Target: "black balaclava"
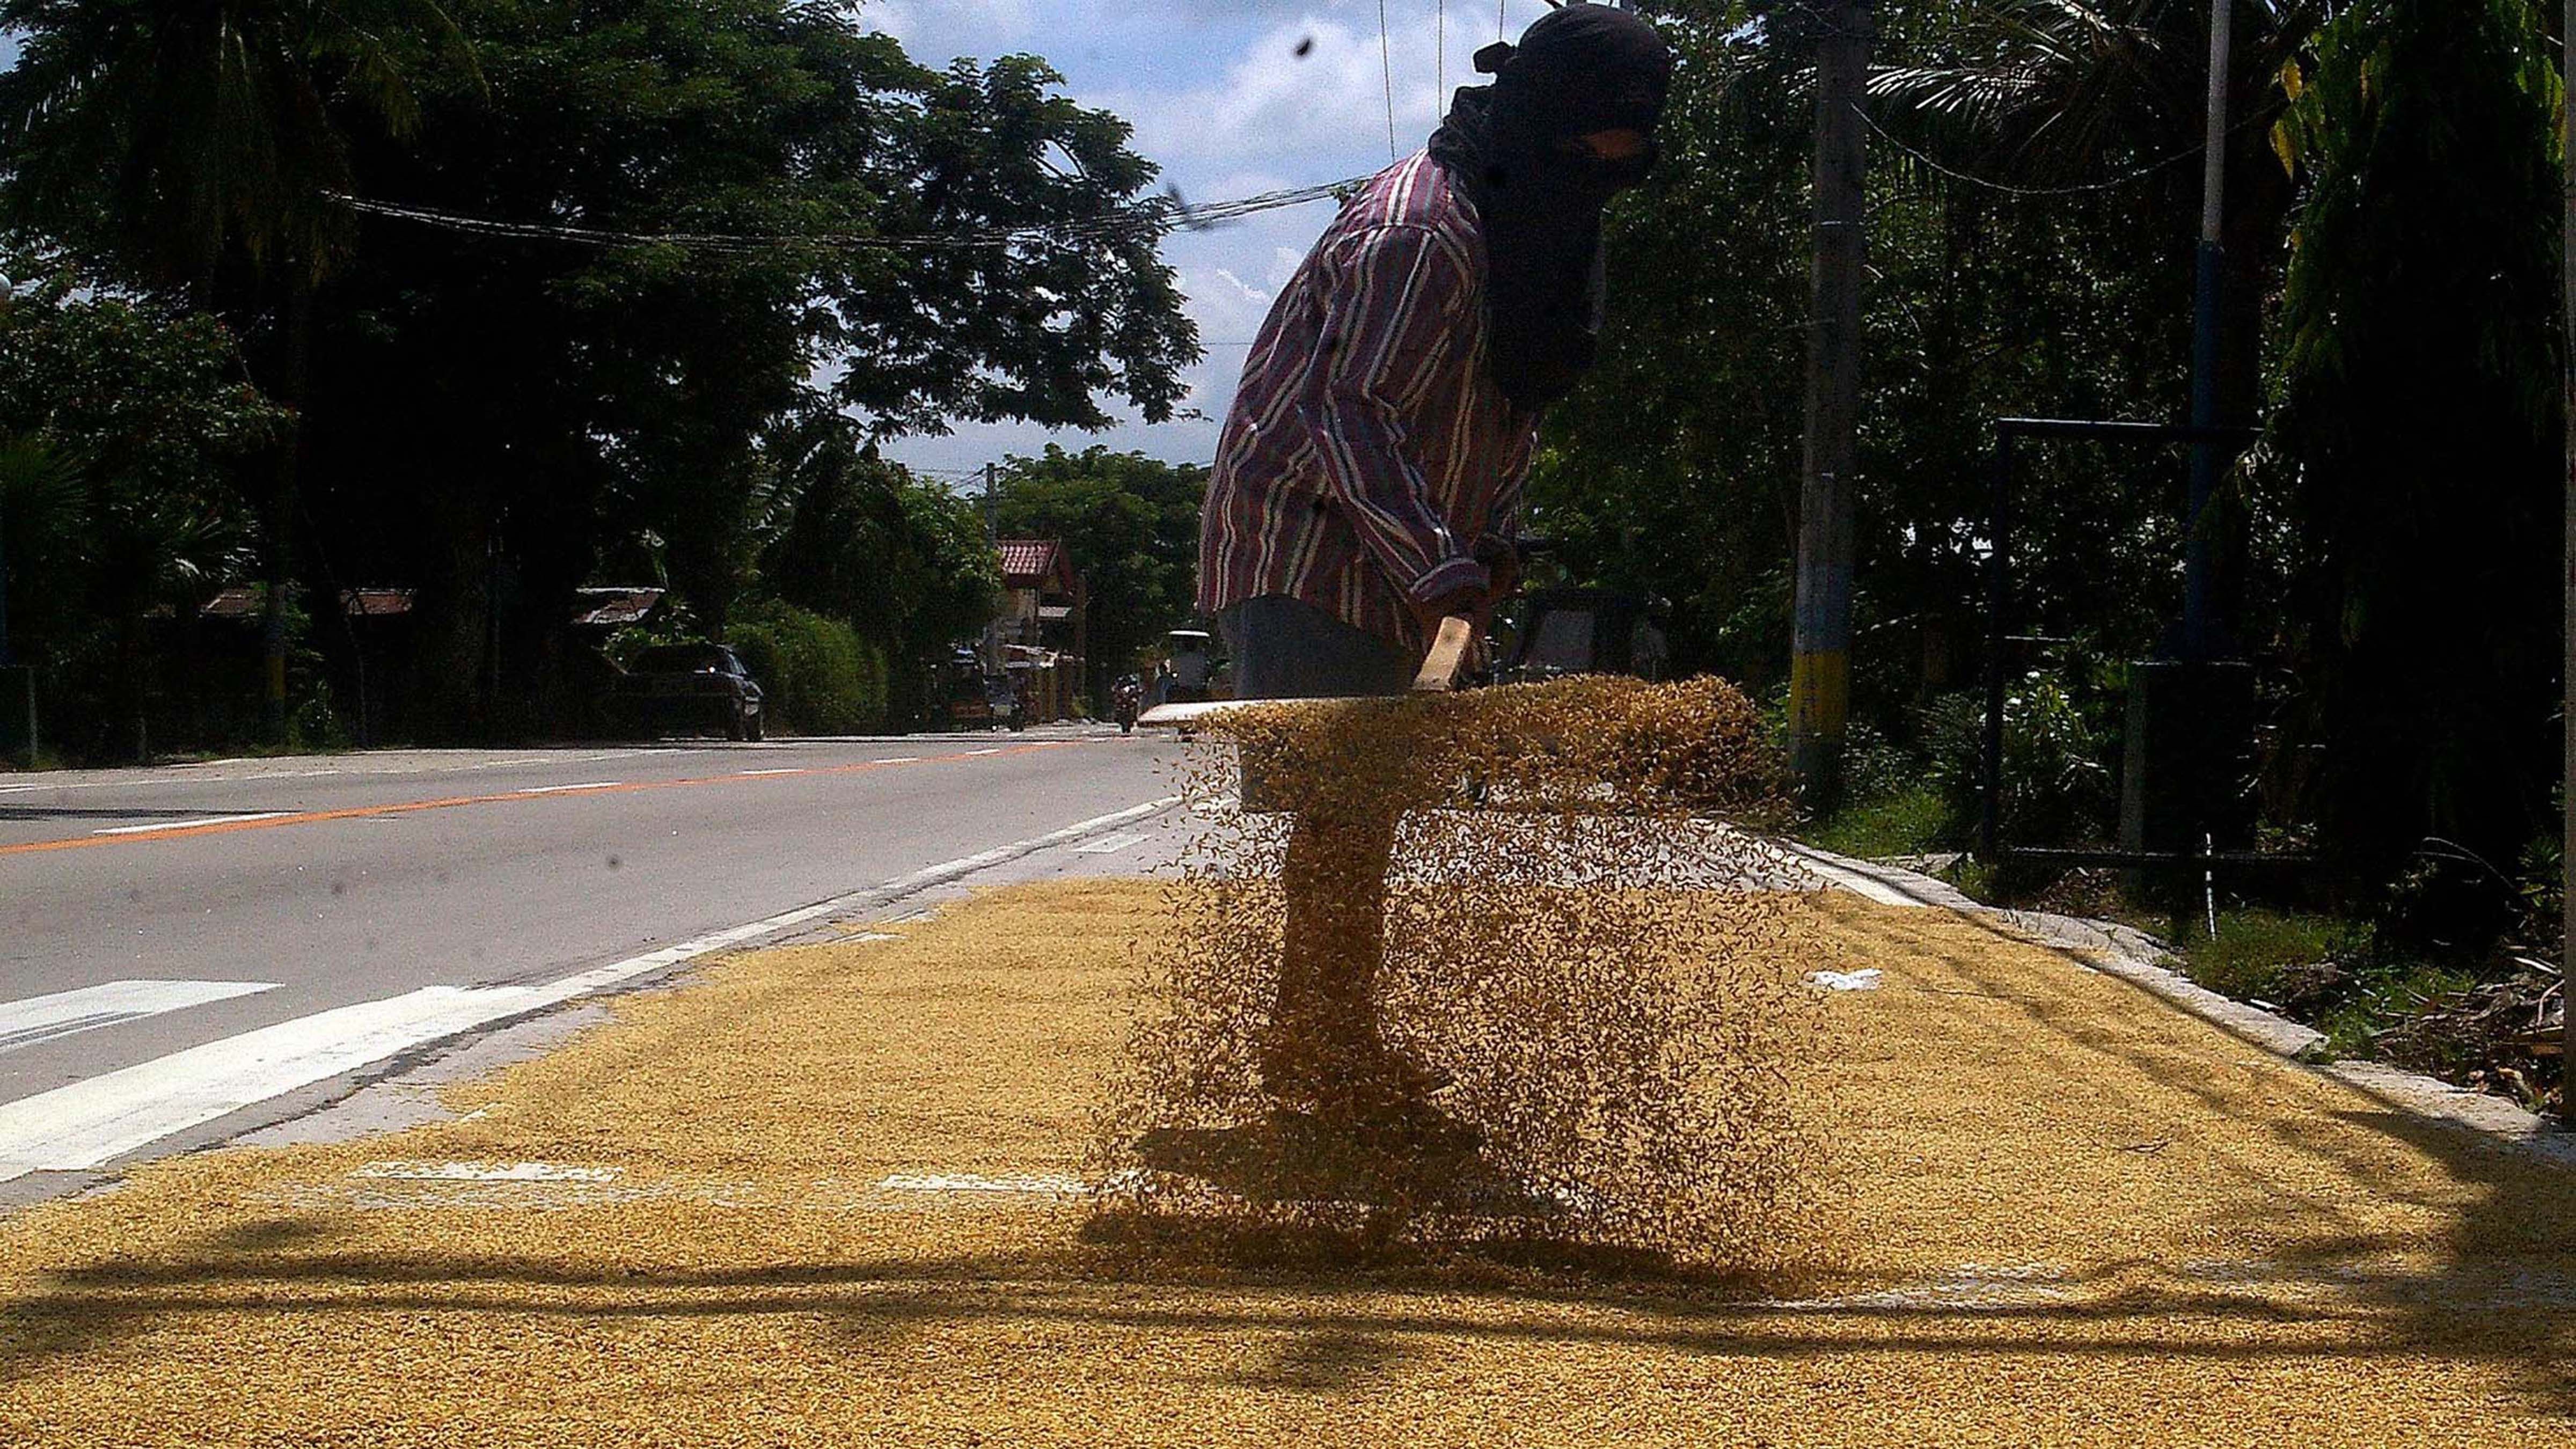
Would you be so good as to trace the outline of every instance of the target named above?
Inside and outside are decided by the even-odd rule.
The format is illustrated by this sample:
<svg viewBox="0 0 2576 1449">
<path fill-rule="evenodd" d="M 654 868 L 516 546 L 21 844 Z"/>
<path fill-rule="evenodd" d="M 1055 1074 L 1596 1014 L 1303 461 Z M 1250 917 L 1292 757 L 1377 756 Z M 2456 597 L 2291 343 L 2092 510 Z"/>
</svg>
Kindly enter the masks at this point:
<svg viewBox="0 0 2576 1449">
<path fill-rule="evenodd" d="M 1458 89 L 1449 115 L 1429 143 L 1429 154 L 1464 188 L 1477 210 L 1487 252 L 1488 369 L 1504 394 L 1533 411 L 1565 395 L 1596 358 L 1601 323 L 1600 236 L 1602 210 L 1617 191 L 1642 181 L 1657 156 L 1651 138 L 1665 98 L 1673 58 L 1656 30 L 1631 14 L 1605 5 L 1577 5 L 1552 12 L 1530 25 L 1517 46 L 1498 43 L 1476 53 L 1477 70 L 1497 77 L 1490 87 Z M 1593 156 L 1578 138 L 1600 131 L 1625 129 L 1649 137 L 1648 149 L 1635 158 L 1612 163 Z"/>
</svg>

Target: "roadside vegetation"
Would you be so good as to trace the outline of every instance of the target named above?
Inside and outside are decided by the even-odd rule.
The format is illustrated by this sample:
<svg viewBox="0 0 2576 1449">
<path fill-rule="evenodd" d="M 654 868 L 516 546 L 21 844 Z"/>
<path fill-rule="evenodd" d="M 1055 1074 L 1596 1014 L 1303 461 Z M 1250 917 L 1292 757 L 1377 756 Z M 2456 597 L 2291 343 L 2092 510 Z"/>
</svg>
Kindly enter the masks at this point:
<svg viewBox="0 0 2576 1449">
<path fill-rule="evenodd" d="M 204 744 L 282 743 L 303 719 L 348 734 L 358 656 L 369 653 L 378 707 L 420 740 L 548 736 L 580 728 L 589 683 L 565 661 L 576 587 L 654 586 L 702 638 L 737 639 L 829 672 L 787 684 L 817 720 L 904 719 L 939 702 L 931 671 L 989 616 L 996 581 L 974 505 L 876 457 L 883 439 L 980 420 L 1099 428 L 1118 410 L 1168 418 L 1199 346 L 1151 230 L 1131 218 L 1157 177 L 1117 117 L 1074 104 L 1037 57 L 923 66 L 845 7 L 776 0 L 634 0 L 604 8 L 552 0 L 408 0 L 364 5 L 0 2 L 18 59 L 0 78 L 1 448 L 13 653 L 33 668 L 52 747 L 93 763 Z M 355 587 L 409 590 L 401 623 L 343 623 L 334 602 Z M 828 618 L 883 660 L 881 686 L 840 670 L 852 651 L 781 609 Z M 220 586 L 268 587 L 254 610 L 200 630 L 196 610 Z M 1080 244 L 941 244 L 1012 228 L 1067 228 Z"/>
</svg>

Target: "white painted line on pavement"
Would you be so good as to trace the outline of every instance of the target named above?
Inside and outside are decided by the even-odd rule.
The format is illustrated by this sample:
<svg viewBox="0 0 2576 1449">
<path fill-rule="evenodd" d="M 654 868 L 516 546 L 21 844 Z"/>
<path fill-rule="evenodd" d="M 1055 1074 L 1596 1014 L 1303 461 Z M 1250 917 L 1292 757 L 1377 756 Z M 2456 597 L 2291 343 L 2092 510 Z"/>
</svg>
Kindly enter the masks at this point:
<svg viewBox="0 0 2576 1449">
<path fill-rule="evenodd" d="M 1150 837 L 1136 832 L 1119 832 L 1072 847 L 1072 853 L 1093 854 L 1115 853 L 1145 842 Z"/>
<path fill-rule="evenodd" d="M 908 756 L 883 758 L 870 761 L 869 763 L 880 765 L 911 763 L 919 762 L 920 757 Z"/>
<path fill-rule="evenodd" d="M 742 776 L 769 776 L 802 773 L 800 767 L 774 767 L 761 769 L 749 769 L 736 772 Z"/>
<path fill-rule="evenodd" d="M 1095 1191 L 1092 1185 L 1077 1177 L 1054 1174 L 1012 1174 L 997 1176 L 963 1173 L 935 1173 L 915 1174 L 898 1173 L 887 1176 L 878 1183 L 880 1190 L 952 1193 L 960 1192 L 1038 1195 L 1089 1196 Z"/>
<path fill-rule="evenodd" d="M 207 1124 L 242 1108 L 342 1075 L 422 1045 L 554 1006 L 723 950 L 950 881 L 997 864 L 1146 818 L 1178 802 L 1175 795 L 1086 820 L 1046 834 L 917 870 L 876 886 L 533 986 L 470 987 L 432 986 L 395 997 L 338 1008 L 205 1044 L 0 1105 L 0 1182 L 38 1171 L 93 1169 L 172 1134 Z"/>
<path fill-rule="evenodd" d="M 621 1169 L 576 1166 L 542 1162 L 448 1162 L 391 1160 L 366 1164 L 349 1172 L 348 1177 L 361 1179 L 468 1181 L 554 1181 L 611 1182 L 621 1176 Z"/>
<path fill-rule="evenodd" d="M 968 756 L 982 756 L 996 754 L 1001 752 L 1001 747 L 989 747 L 962 752 Z"/>
<path fill-rule="evenodd" d="M 272 811 L 221 815 L 177 821 L 166 821 L 98 829 L 93 831 L 92 835 L 115 836 L 195 828 L 205 826 L 280 818 L 293 813 L 288 811 Z"/>
<path fill-rule="evenodd" d="M 0 1004 L 0 1054 L 63 1036 L 203 1004 L 276 989 L 276 983 L 191 980 L 127 979 Z"/>
<path fill-rule="evenodd" d="M 625 782 L 613 780 L 521 788 L 513 793 L 534 795 L 606 788 L 617 786 Z"/>
</svg>

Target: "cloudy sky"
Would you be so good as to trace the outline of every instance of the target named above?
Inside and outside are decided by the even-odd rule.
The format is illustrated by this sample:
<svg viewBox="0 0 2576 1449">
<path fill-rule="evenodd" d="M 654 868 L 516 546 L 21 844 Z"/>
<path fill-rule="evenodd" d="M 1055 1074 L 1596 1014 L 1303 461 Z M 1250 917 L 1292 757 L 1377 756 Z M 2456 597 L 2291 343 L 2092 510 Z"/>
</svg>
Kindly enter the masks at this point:
<svg viewBox="0 0 2576 1449">
<path fill-rule="evenodd" d="M 1387 81 L 1381 57 L 1378 0 L 866 0 L 862 19 L 900 39 L 915 58 L 938 65 L 956 56 L 1040 55 L 1064 75 L 1070 96 L 1127 118 L 1137 129 L 1133 145 L 1191 200 L 1221 200 L 1370 173 L 1389 159 Z M 1150 427 L 1136 420 L 1102 435 L 1060 434 L 1029 426 L 967 426 L 946 437 L 906 439 L 888 449 L 891 457 L 928 469 L 967 470 L 1007 453 L 1034 454 L 1052 439 L 1074 449 L 1095 442 L 1178 461 L 1207 461 L 1249 343 L 1276 290 L 1331 216 L 1331 202 L 1261 214 L 1213 231 L 1175 234 L 1164 244 L 1207 349 L 1185 406 L 1205 415 Z M 1436 122 L 1441 79 L 1451 88 L 1475 79 L 1469 57 L 1497 37 L 1499 17 L 1513 36 L 1548 8 L 1540 0 L 1384 0 L 1397 145 L 1416 150 Z"/>
</svg>

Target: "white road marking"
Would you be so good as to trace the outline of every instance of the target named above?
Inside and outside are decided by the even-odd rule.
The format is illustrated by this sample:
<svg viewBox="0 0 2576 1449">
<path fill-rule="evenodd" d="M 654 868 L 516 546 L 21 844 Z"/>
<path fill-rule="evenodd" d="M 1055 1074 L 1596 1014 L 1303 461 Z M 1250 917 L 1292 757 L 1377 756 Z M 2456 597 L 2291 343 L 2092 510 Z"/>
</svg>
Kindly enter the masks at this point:
<svg viewBox="0 0 2576 1449">
<path fill-rule="evenodd" d="M 621 1169 L 574 1166 L 542 1162 L 447 1162 L 390 1160 L 366 1164 L 348 1173 L 351 1178 L 370 1179 L 469 1181 L 553 1181 L 608 1182 L 618 1179 Z"/>
<path fill-rule="evenodd" d="M 276 989 L 276 983 L 185 980 L 130 979 L 116 981 L 0 1004 L 0 1052 L 7 1052 L 71 1034 L 193 1006 Z"/>
<path fill-rule="evenodd" d="M 877 759 L 869 763 L 880 765 L 886 765 L 918 762 L 920 757 L 906 756 L 902 757 L 892 757 Z"/>
<path fill-rule="evenodd" d="M 762 769 L 749 769 L 736 772 L 742 776 L 769 776 L 802 773 L 799 767 L 775 767 Z"/>
<path fill-rule="evenodd" d="M 222 815 L 175 821 L 167 821 L 98 829 L 93 831 L 93 835 L 116 836 L 193 828 L 231 823 L 281 818 L 294 813 L 289 811 L 271 811 Z"/>
<path fill-rule="evenodd" d="M 1097 854 L 1113 853 L 1127 849 L 1146 841 L 1150 837 L 1136 832 L 1119 832 L 1072 847 L 1072 853 Z"/>
<path fill-rule="evenodd" d="M 706 753 L 706 749 L 662 749 L 657 751 L 617 750 L 577 755 L 460 761 L 436 757 L 414 765 L 380 762 L 372 757 L 356 756 L 357 766 L 322 770 L 240 775 L 219 773 L 229 767 L 258 763 L 252 759 L 227 759 L 166 767 L 186 774 L 131 776 L 111 771 L 108 778 L 87 778 L 101 772 L 69 771 L 58 773 L 74 777 L 0 786 L 0 793 L 52 790 L 153 787 L 236 783 L 248 779 L 283 778 L 301 774 L 332 774 L 372 780 L 534 766 L 591 763 L 656 754 L 666 758 L 676 755 Z"/>
<path fill-rule="evenodd" d="M 600 789 L 619 785 L 625 782 L 613 780 L 519 788 L 515 793 L 530 795 Z"/>
<path fill-rule="evenodd" d="M 1088 1196 L 1095 1192 L 1092 1185 L 1077 1177 L 1052 1174 L 1015 1174 L 992 1176 L 963 1173 L 910 1174 L 900 1173 L 887 1176 L 876 1185 L 882 1190 L 947 1193 L 986 1193 L 1039 1195 Z"/>
<path fill-rule="evenodd" d="M 341 1075 L 408 1050 L 500 1021 L 537 1012 L 694 959 L 947 882 L 1000 863 L 1140 820 L 1178 802 L 1170 796 L 1066 826 L 1057 831 L 923 868 L 873 887 L 536 985 L 491 987 L 431 986 L 399 996 L 334 1009 L 209 1043 L 0 1105 L 0 1182 L 37 1171 L 93 1169 L 163 1138 L 216 1120 L 240 1109 Z"/>
<path fill-rule="evenodd" d="M 1001 747 L 991 747 L 979 749 L 970 750 L 963 753 L 968 756 L 982 756 L 996 754 L 1001 752 Z"/>
</svg>

